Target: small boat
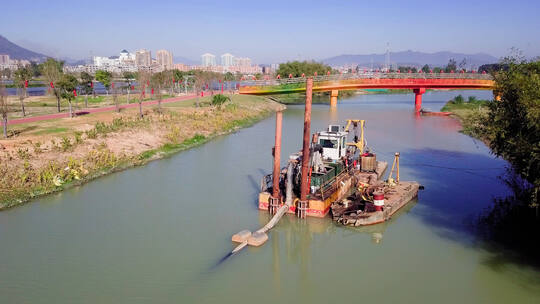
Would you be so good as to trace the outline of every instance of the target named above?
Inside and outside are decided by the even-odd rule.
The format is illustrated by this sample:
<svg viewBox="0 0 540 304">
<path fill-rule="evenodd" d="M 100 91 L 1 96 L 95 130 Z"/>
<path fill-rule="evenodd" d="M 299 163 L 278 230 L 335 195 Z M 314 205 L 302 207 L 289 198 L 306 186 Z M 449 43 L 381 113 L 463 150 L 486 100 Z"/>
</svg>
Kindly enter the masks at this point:
<svg viewBox="0 0 540 304">
<path fill-rule="evenodd" d="M 421 109 L 420 112 L 420 114 L 427 116 L 448 116 L 452 114 L 452 112 L 436 112 L 423 109 Z"/>
</svg>

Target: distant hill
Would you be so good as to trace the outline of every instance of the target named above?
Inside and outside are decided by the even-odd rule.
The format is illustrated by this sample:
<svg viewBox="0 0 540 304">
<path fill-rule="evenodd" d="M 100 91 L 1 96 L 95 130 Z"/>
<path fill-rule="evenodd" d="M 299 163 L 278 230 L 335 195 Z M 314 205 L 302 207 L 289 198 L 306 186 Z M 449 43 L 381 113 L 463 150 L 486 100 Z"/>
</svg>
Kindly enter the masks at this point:
<svg viewBox="0 0 540 304">
<path fill-rule="evenodd" d="M 467 63 L 467 67 L 473 66 L 477 67 L 484 64 L 497 63 L 499 60 L 495 57 L 485 53 L 469 54 L 449 52 L 445 51 L 433 53 L 428 53 L 412 51 L 408 50 L 409 51 L 394 52 L 390 52 L 390 63 L 398 65 L 413 65 L 418 66 L 426 64 L 433 66 L 445 66 L 451 58 L 455 59 L 458 64 L 465 58 Z M 356 64 L 364 66 L 370 66 L 373 61 L 374 66 L 384 66 L 386 59 L 386 54 L 353 55 L 341 55 L 325 59 L 321 61 L 332 66 L 339 66 L 349 64 Z"/>
<path fill-rule="evenodd" d="M 193 60 L 185 57 L 178 56 L 174 56 L 173 60 L 175 64 L 176 63 L 182 63 L 188 65 L 195 65 L 200 64 L 200 61 Z"/>
<path fill-rule="evenodd" d="M 28 50 L 13 43 L 4 37 L 0 35 L 0 54 L 8 54 L 11 59 L 24 59 L 32 61 L 44 61 L 48 56 Z"/>
</svg>

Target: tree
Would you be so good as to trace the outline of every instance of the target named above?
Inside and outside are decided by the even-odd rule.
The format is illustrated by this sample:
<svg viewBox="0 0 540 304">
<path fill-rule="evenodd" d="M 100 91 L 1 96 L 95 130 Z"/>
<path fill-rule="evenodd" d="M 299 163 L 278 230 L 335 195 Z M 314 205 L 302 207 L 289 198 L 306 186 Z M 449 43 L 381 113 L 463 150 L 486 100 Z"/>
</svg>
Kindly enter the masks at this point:
<svg viewBox="0 0 540 304">
<path fill-rule="evenodd" d="M 158 111 L 161 112 L 162 91 L 165 87 L 169 79 L 167 71 L 162 71 L 164 72 L 160 72 L 153 74 L 150 81 L 152 88 L 156 89 L 156 93 L 158 100 Z"/>
<path fill-rule="evenodd" d="M 0 113 L 2 120 L 3 132 L 4 138 L 8 138 L 7 133 L 8 113 L 9 111 L 7 97 L 7 93 L 4 86 L 3 82 L 0 82 Z"/>
<path fill-rule="evenodd" d="M 10 69 L 6 68 L 4 68 L 4 69 L 0 71 L 0 78 L 7 78 L 7 79 L 11 78 L 11 74 L 12 74 Z"/>
<path fill-rule="evenodd" d="M 97 70 L 95 74 L 95 79 L 101 83 L 102 83 L 106 90 L 108 96 L 112 80 L 112 73 L 102 70 Z"/>
<path fill-rule="evenodd" d="M 540 249 L 536 240 L 540 234 L 539 196 L 540 188 L 540 60 L 526 62 L 523 56 L 515 56 L 504 59 L 499 66 L 499 70 L 492 71 L 495 82 L 494 95 L 500 97 L 488 104 L 487 116 L 481 118 L 477 128 L 480 135 L 485 137 L 491 149 L 494 154 L 507 160 L 512 167 L 508 175 L 504 180 L 512 192 L 508 197 L 496 199 L 494 203 L 479 219 L 480 227 L 488 239 L 534 259 L 539 259 Z"/>
<path fill-rule="evenodd" d="M 408 73 L 410 70 L 412 73 L 416 73 L 417 72 L 417 68 L 415 67 L 403 66 L 399 66 L 398 69 L 401 73 Z"/>
<path fill-rule="evenodd" d="M 459 66 L 460 70 L 462 70 L 466 67 L 467 63 L 467 62 L 466 58 L 463 58 L 461 62 L 460 61 Z"/>
<path fill-rule="evenodd" d="M 61 98 L 65 99 L 68 101 L 69 107 L 69 113 L 71 119 L 73 117 L 72 102 L 72 101 L 75 97 L 75 91 L 77 87 L 78 83 L 78 81 L 76 77 L 72 75 L 68 74 L 64 74 L 62 78 L 58 81 L 57 87 L 58 87 Z"/>
<path fill-rule="evenodd" d="M 225 73 L 224 78 L 225 81 L 234 81 L 235 79 L 234 74 L 230 72 L 226 72 L 228 73 Z"/>
<path fill-rule="evenodd" d="M 124 72 L 123 75 L 124 81 L 126 82 L 127 86 L 127 101 L 128 105 L 130 101 L 130 93 L 133 80 L 137 79 L 135 73 L 131 72 Z"/>
<path fill-rule="evenodd" d="M 30 68 L 28 67 L 19 66 L 17 70 L 16 70 L 14 74 L 15 82 L 17 89 L 17 93 L 19 97 L 21 107 L 22 115 L 26 116 L 25 108 L 24 104 L 24 100 L 27 96 L 27 86 L 32 77 L 32 72 Z"/>
<path fill-rule="evenodd" d="M 60 92 L 55 85 L 57 81 L 61 79 L 63 75 L 63 69 L 64 61 L 58 61 L 52 58 L 48 58 L 45 62 L 40 65 L 40 70 L 45 79 L 50 85 L 51 89 L 57 100 L 57 109 L 59 113 L 61 111 L 60 106 Z"/>
<path fill-rule="evenodd" d="M 457 68 L 456 61 L 455 59 L 451 58 L 448 63 L 446 67 L 445 68 L 445 72 L 449 73 L 453 71 L 456 71 Z"/>
<path fill-rule="evenodd" d="M 488 137 L 492 151 L 498 156 L 502 157 L 509 161 L 520 176 L 536 187 L 540 187 L 540 65 L 540 61 L 525 63 L 508 62 L 508 70 L 501 70 L 493 74 L 496 85 L 494 94 L 500 97 L 500 101 L 490 103 L 488 117 L 484 120 L 485 133 Z"/>
<path fill-rule="evenodd" d="M 139 115 L 142 119 L 143 115 L 142 108 L 142 103 L 144 99 L 145 95 L 145 91 L 146 85 L 150 78 L 150 74 L 148 72 L 144 71 L 139 71 L 137 75 L 137 83 L 139 90 L 139 97 L 138 101 L 139 107 Z"/>
<path fill-rule="evenodd" d="M 276 74 L 280 75 L 283 78 L 288 77 L 291 73 L 293 77 L 300 77 L 303 73 L 306 76 L 313 76 L 316 72 L 320 76 L 332 71 L 331 67 L 327 65 L 313 61 L 302 61 L 304 62 L 296 61 L 289 62 L 280 64 Z"/>
<path fill-rule="evenodd" d="M 425 73 L 429 73 L 430 72 L 430 68 L 428 64 L 425 64 L 422 68 L 421 70 Z"/>
<path fill-rule="evenodd" d="M 194 90 L 196 94 L 196 106 L 199 107 L 199 97 L 201 93 L 206 87 L 206 86 L 210 85 L 212 81 L 217 79 L 221 79 L 222 75 L 223 74 L 213 72 L 197 70 L 191 72 L 192 73 L 194 78 L 193 83 Z"/>
<path fill-rule="evenodd" d="M 80 76 L 81 80 L 79 84 L 81 91 L 81 93 L 85 95 L 85 106 L 87 109 L 88 105 L 88 94 L 92 94 L 93 88 L 92 84 L 93 80 L 93 76 L 86 72 L 81 72 Z"/>
<path fill-rule="evenodd" d="M 30 64 L 30 67 L 29 67 L 32 73 L 32 77 L 37 77 L 41 76 L 41 73 L 40 68 L 38 63 L 34 61 L 33 60 Z"/>
</svg>

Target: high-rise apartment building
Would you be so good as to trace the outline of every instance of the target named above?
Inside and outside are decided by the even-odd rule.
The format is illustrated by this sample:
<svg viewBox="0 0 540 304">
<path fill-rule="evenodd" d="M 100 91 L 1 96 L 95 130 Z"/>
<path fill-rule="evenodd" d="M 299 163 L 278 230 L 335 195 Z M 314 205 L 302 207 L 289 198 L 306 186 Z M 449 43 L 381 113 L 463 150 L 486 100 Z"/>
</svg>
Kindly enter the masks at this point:
<svg viewBox="0 0 540 304">
<path fill-rule="evenodd" d="M 10 64 L 10 56 L 7 54 L 0 54 L 0 64 L 5 65 Z"/>
<path fill-rule="evenodd" d="M 225 67 L 233 66 L 234 64 L 234 58 L 235 58 L 232 54 L 228 53 L 224 53 L 226 54 L 221 55 L 221 65 Z"/>
<path fill-rule="evenodd" d="M 167 70 L 172 70 L 173 68 L 173 57 L 172 53 L 166 50 L 158 50 L 156 53 L 157 64 L 161 66 L 162 69 Z"/>
<path fill-rule="evenodd" d="M 147 66 L 145 67 L 151 66 L 152 61 L 151 56 L 151 52 L 147 50 L 143 49 L 136 51 L 136 56 L 135 54 L 136 59 L 135 59 L 137 67 L 138 66 Z"/>
<path fill-rule="evenodd" d="M 237 57 L 239 58 L 234 58 L 235 65 L 234 63 L 234 65 L 242 67 L 247 67 L 251 66 L 251 59 L 246 57 L 245 58 Z"/>
<path fill-rule="evenodd" d="M 202 66 L 206 67 L 211 66 L 215 66 L 216 64 L 215 56 L 214 55 L 209 53 L 206 53 L 201 56 Z"/>
</svg>

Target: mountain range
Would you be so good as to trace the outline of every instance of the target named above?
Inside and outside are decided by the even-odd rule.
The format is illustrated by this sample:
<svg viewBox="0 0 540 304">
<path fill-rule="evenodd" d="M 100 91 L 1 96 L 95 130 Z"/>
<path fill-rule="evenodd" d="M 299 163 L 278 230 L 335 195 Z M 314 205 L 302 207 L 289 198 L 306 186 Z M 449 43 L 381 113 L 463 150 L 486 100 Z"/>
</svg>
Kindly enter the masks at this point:
<svg viewBox="0 0 540 304">
<path fill-rule="evenodd" d="M 443 66 L 447 64 L 450 59 L 454 59 L 459 64 L 464 58 L 466 61 L 466 66 L 470 67 L 474 66 L 477 67 L 484 64 L 495 63 L 499 61 L 496 57 L 484 53 L 468 54 L 444 51 L 432 53 L 428 53 L 408 50 L 409 51 L 390 52 L 390 63 L 400 66 L 412 65 L 415 66 L 421 66 L 425 64 L 432 66 Z M 322 62 L 331 66 L 339 66 L 351 64 L 365 66 L 369 66 L 373 63 L 374 66 L 384 66 L 386 59 L 386 54 L 353 55 L 341 55 L 323 59 Z"/>
<path fill-rule="evenodd" d="M 44 61 L 49 56 L 35 52 L 19 46 L 13 43 L 1 35 L 0 36 L 0 54 L 8 54 L 11 59 L 24 59 L 32 61 Z"/>
<path fill-rule="evenodd" d="M 464 58 L 466 62 L 466 67 L 477 67 L 484 64 L 496 63 L 499 60 L 495 57 L 485 53 L 468 54 L 444 51 L 432 53 L 428 53 L 408 50 L 409 51 L 390 52 L 390 63 L 399 66 L 407 66 L 405 65 L 420 66 L 426 64 L 433 66 L 443 66 L 447 64 L 450 59 L 454 59 L 459 64 Z M 383 67 L 386 61 L 386 54 L 381 54 L 354 55 L 346 54 L 332 57 L 321 60 L 324 63 L 333 66 L 341 66 L 351 64 L 369 67 L 372 63 L 374 67 Z M 32 61 L 43 61 L 49 56 L 26 49 L 17 45 L 0 35 L 0 54 L 7 54 L 13 59 L 24 59 Z M 199 62 L 195 60 L 179 56 L 174 56 L 174 62 L 187 64 L 189 65 L 198 64 Z M 83 64 L 85 61 L 63 58 L 68 64 Z"/>
</svg>

